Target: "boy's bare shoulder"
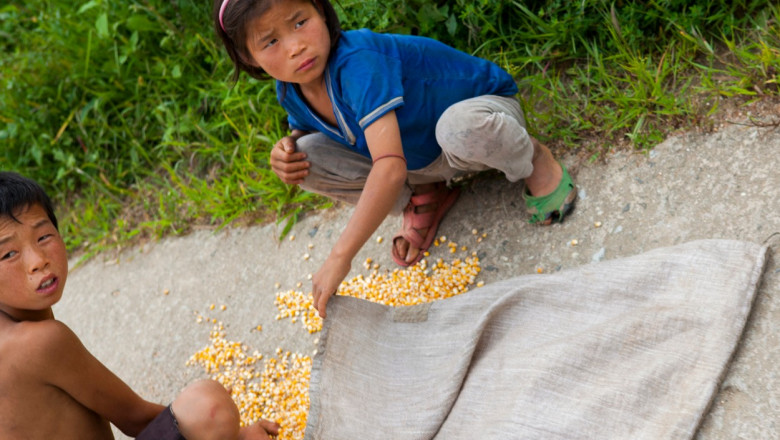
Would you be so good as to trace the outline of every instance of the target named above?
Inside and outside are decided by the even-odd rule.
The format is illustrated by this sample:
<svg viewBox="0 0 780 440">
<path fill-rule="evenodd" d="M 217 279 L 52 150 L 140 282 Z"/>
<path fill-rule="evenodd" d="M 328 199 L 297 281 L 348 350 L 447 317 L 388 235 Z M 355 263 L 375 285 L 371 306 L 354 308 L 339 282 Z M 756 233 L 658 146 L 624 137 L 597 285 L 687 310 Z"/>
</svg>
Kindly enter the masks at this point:
<svg viewBox="0 0 780 440">
<path fill-rule="evenodd" d="M 28 368 L 37 358 L 50 359 L 57 353 L 69 348 L 82 346 L 81 342 L 72 330 L 62 322 L 55 320 L 34 321 L 29 321 L 7 324 L 0 326 L 0 350 L 3 354 L 2 358 L 23 358 Z"/>
<path fill-rule="evenodd" d="M 26 321 L 15 323 L 3 322 L 0 326 L 0 385 L 7 382 L 30 384 L 38 383 L 43 384 L 47 383 L 46 377 L 62 354 L 82 345 L 77 336 L 62 322 L 54 320 L 36 321 Z"/>
<path fill-rule="evenodd" d="M 0 322 L 0 412 L 6 416 L 0 420 L 0 438 L 6 439 L 25 438 L 37 439 L 50 438 L 112 438 L 109 424 L 98 415 L 77 402 L 72 396 L 55 384 L 57 377 L 61 374 L 63 360 L 71 354 L 83 351 L 83 346 L 77 336 L 64 323 L 54 320 L 34 322 L 28 321 L 14 323 Z"/>
</svg>

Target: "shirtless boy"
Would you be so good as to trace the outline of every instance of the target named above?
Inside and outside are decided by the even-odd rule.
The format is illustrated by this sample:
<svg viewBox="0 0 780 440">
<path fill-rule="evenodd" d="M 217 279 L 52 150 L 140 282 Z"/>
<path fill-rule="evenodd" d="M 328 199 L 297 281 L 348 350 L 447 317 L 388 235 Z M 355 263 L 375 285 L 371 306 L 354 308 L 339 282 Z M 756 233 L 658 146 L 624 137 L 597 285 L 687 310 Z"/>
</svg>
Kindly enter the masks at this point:
<svg viewBox="0 0 780 440">
<path fill-rule="evenodd" d="M 263 420 L 249 427 L 239 428 L 239 413 L 228 392 L 217 382 L 206 380 L 196 382 L 185 388 L 168 407 L 144 400 L 86 350 L 78 338 L 65 324 L 54 319 L 52 307 L 62 296 L 68 272 L 68 262 L 64 243 L 60 235 L 50 199 L 38 184 L 15 173 L 0 172 L 0 440 L 26 439 L 57 440 L 113 439 L 110 422 L 127 435 L 141 439 L 167 440 L 232 439 L 267 439 L 279 430 L 276 424 Z"/>
</svg>

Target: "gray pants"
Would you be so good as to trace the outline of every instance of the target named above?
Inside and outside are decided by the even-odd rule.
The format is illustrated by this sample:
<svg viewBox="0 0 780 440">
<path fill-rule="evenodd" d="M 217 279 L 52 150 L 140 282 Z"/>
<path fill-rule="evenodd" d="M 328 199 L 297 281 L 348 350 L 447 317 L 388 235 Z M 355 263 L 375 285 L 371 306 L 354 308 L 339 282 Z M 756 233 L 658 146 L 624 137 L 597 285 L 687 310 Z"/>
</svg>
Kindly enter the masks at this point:
<svg viewBox="0 0 780 440">
<path fill-rule="evenodd" d="M 451 106 L 445 111 L 437 122 L 435 131 L 437 141 L 443 153 L 429 165 L 421 169 L 408 171 L 406 183 L 391 213 L 399 215 L 411 197 L 413 185 L 444 181 L 469 173 L 493 169 L 502 171 L 509 181 L 515 182 L 529 176 L 532 171 L 533 144 L 525 128 L 525 121 L 518 101 L 513 97 L 506 97 L 487 95 L 462 101 Z M 320 133 L 311 133 L 297 140 L 297 149 L 306 153 L 311 164 L 308 175 L 300 186 L 304 189 L 337 200 L 353 204 L 357 203 L 372 166 L 372 160 L 350 150 Z"/>
</svg>

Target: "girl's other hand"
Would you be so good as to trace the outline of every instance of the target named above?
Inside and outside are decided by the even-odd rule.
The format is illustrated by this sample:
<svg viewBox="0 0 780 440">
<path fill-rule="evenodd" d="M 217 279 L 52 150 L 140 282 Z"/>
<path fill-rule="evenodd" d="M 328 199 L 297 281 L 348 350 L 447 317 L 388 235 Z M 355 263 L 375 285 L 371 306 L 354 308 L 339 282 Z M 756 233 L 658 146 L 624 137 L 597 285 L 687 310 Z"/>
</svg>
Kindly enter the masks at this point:
<svg viewBox="0 0 780 440">
<path fill-rule="evenodd" d="M 277 142 L 271 152 L 270 157 L 270 164 L 272 169 L 279 178 L 286 184 L 300 184 L 308 174 L 308 170 L 310 163 L 306 160 L 306 154 L 302 152 L 296 152 L 296 142 L 294 137 L 290 136 L 286 136 Z"/>
</svg>

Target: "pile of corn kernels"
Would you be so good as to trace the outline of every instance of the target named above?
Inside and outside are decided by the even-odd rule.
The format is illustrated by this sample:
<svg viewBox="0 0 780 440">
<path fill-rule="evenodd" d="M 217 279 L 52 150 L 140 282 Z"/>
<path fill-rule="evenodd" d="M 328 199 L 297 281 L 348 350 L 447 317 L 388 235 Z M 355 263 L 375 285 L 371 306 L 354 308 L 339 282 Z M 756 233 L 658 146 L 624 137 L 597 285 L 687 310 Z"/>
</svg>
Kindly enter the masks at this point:
<svg viewBox="0 0 780 440">
<path fill-rule="evenodd" d="M 248 355 L 248 348 L 242 343 L 228 340 L 222 323 L 216 322 L 210 334 L 210 345 L 197 352 L 188 360 L 187 365 L 200 365 L 210 376 L 228 389 L 239 410 L 242 427 L 261 419 L 276 421 L 282 426 L 278 439 L 302 439 L 309 405 L 308 387 L 311 369 L 311 358 L 277 349 L 275 357 L 266 358 L 262 370 L 258 371 L 258 362 L 263 360 L 263 355 L 257 352 Z"/>
<path fill-rule="evenodd" d="M 193 355 L 187 365 L 200 365 L 213 378 L 230 390 L 241 414 L 242 426 L 262 418 L 275 421 L 281 425 L 278 439 L 302 439 L 309 406 L 308 388 L 312 362 L 311 357 L 276 350 L 275 357 L 266 357 L 262 372 L 258 372 L 257 363 L 264 359 L 261 353 L 247 354 L 248 348 L 242 343 L 227 340 L 223 325 L 214 319 L 207 319 L 215 325 L 210 334 L 210 345 Z M 384 271 L 369 258 L 362 265 L 371 273 L 357 276 L 343 282 L 336 294 L 356 297 L 391 306 L 406 306 L 447 298 L 467 292 L 474 285 L 481 268 L 476 252 L 448 263 L 439 258 L 432 263 L 427 262 L 430 255 L 426 251 L 426 258 L 410 268 Z M 276 292 L 277 320 L 286 318 L 301 323 L 311 334 L 322 330 L 322 322 L 313 306 L 312 295 L 295 289 Z M 468 249 L 442 236 L 435 240 L 434 246 L 447 245 L 452 255 L 459 251 L 466 253 Z M 486 236 L 474 231 L 478 244 Z M 477 281 L 476 286 L 481 287 L 483 283 Z M 198 316 L 199 323 L 205 319 Z"/>
</svg>

